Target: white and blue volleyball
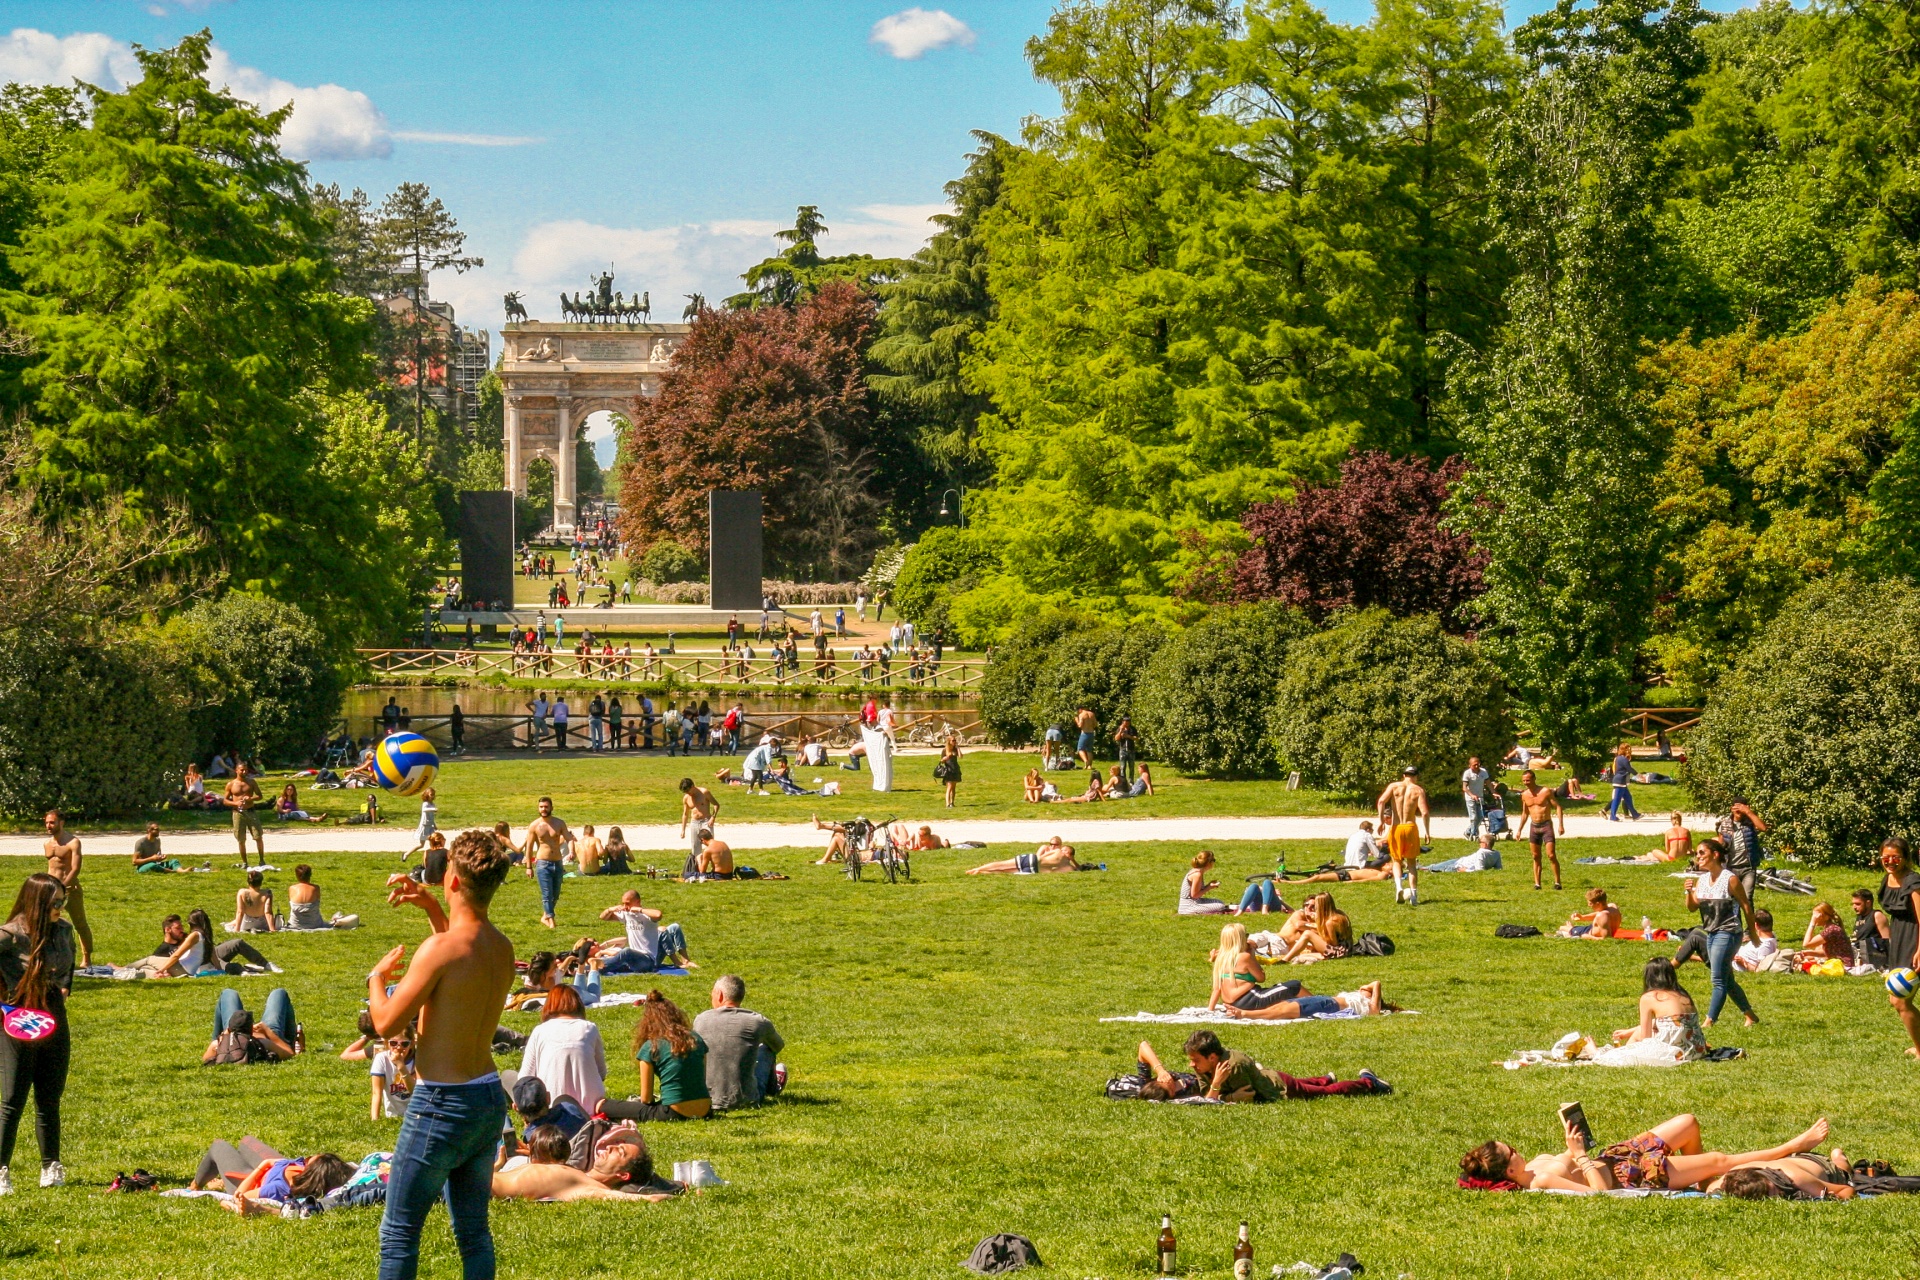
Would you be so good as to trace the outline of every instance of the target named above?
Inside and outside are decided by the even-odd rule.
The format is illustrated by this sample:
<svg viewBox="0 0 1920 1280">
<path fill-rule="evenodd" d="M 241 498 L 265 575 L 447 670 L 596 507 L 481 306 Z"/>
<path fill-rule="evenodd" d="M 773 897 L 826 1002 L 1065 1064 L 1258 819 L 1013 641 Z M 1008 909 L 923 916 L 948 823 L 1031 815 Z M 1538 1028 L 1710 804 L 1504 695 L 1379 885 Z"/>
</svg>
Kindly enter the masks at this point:
<svg viewBox="0 0 1920 1280">
<path fill-rule="evenodd" d="M 1897 968 L 1889 973 L 1885 980 L 1885 985 L 1889 994 L 1904 1000 L 1913 996 L 1916 986 L 1920 986 L 1920 976 L 1913 968 Z"/>
<path fill-rule="evenodd" d="M 372 766 L 375 777 L 381 787 L 402 796 L 416 796 L 434 782 L 439 765 L 439 759 L 431 743 L 419 734 L 404 732 L 387 736 L 376 749 Z"/>
</svg>

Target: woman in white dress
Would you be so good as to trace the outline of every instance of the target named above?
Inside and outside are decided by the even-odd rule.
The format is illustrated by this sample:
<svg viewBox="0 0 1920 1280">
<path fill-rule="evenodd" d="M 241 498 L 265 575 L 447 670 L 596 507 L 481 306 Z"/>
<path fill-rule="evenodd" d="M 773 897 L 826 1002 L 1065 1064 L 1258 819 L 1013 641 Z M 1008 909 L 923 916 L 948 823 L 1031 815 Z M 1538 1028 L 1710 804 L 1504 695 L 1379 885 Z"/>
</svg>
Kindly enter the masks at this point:
<svg viewBox="0 0 1920 1280">
<path fill-rule="evenodd" d="M 1702 1058 L 1709 1051 L 1692 998 L 1679 983 L 1672 960 L 1657 956 L 1647 962 L 1644 972 L 1644 991 L 1639 1003 L 1639 1026 L 1614 1032 L 1612 1046 L 1595 1050 L 1592 1060 L 1600 1065 L 1623 1066 L 1656 1066 L 1673 1065 Z"/>
</svg>

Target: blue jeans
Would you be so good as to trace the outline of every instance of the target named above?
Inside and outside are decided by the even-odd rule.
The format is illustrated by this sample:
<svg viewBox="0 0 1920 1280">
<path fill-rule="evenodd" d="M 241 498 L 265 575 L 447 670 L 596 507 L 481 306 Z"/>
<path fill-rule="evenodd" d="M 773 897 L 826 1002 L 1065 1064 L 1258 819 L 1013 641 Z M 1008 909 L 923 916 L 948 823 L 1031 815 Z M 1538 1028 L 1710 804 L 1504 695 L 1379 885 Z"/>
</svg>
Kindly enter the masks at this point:
<svg viewBox="0 0 1920 1280">
<path fill-rule="evenodd" d="M 604 725 L 601 716 L 590 716 L 589 722 L 590 734 L 590 747 L 594 750 L 604 750 Z"/>
<path fill-rule="evenodd" d="M 1305 1019 L 1340 1012 L 1341 1006 L 1334 997 L 1317 995 L 1300 996 L 1297 1002 L 1300 1019 Z"/>
<path fill-rule="evenodd" d="M 421 1232 L 434 1201 L 444 1196 L 455 1239 L 461 1254 L 464 1280 L 494 1280 L 495 1254 L 488 1223 L 493 1160 L 506 1117 L 508 1099 L 497 1079 L 479 1083 L 445 1085 L 420 1082 L 415 1088 L 392 1156 L 387 1200 L 380 1228 L 379 1280 L 413 1280 L 417 1276 Z"/>
<path fill-rule="evenodd" d="M 1240 899 L 1239 908 L 1242 912 L 1264 908 L 1270 912 L 1282 910 L 1282 904 L 1274 880 L 1260 879 L 1249 884 Z"/>
<path fill-rule="evenodd" d="M 1479 836 L 1482 825 L 1487 822 L 1484 800 L 1466 793 L 1465 800 L 1468 821 L 1466 831 L 1466 839 L 1475 841 Z"/>
<path fill-rule="evenodd" d="M 554 916 L 565 873 L 561 862 L 546 859 L 537 860 L 534 868 L 541 895 L 543 916 Z"/>
<path fill-rule="evenodd" d="M 1741 941 L 1740 933 L 1717 932 L 1706 935 L 1706 955 L 1711 975 L 1712 988 L 1708 1013 L 1709 1020 L 1717 1020 L 1729 995 L 1742 1013 L 1752 1016 L 1752 1010 L 1746 995 L 1737 980 L 1733 960 Z"/>
<path fill-rule="evenodd" d="M 1640 817 L 1628 786 L 1623 784 L 1613 784 L 1610 803 L 1607 812 L 1610 819 L 1615 818 L 1623 805 L 1629 817 L 1636 818 Z"/>
<path fill-rule="evenodd" d="M 289 994 L 284 988 L 275 988 L 268 995 L 261 1014 L 256 1018 L 256 1022 L 271 1029 L 290 1045 L 294 1041 L 296 1021 Z M 222 990 L 217 1000 L 214 1018 L 216 1038 L 225 1030 L 233 1014 L 244 1010 L 244 1002 L 238 992 L 230 987 Z"/>
</svg>

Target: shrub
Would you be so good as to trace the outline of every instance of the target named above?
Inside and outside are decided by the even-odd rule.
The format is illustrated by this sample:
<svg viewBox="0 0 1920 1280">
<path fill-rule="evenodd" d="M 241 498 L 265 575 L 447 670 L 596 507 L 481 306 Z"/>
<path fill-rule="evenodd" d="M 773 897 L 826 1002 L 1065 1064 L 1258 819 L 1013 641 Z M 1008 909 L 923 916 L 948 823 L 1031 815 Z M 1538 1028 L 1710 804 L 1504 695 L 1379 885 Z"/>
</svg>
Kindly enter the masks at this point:
<svg viewBox="0 0 1920 1280">
<path fill-rule="evenodd" d="M 698 554 L 675 541 L 663 539 L 653 543 L 641 557 L 637 565 L 643 577 L 657 583 L 672 583 L 705 581 L 708 567 Z"/>
<path fill-rule="evenodd" d="M 973 531 L 950 527 L 930 529 L 907 553 L 895 579 L 892 598 L 899 615 L 926 630 L 949 628 L 948 607 L 953 597 L 977 586 L 982 575 L 999 567 L 999 560 L 990 543 Z"/>
<path fill-rule="evenodd" d="M 1147 754 L 1188 772 L 1217 777 L 1270 776 L 1277 768 L 1268 738 L 1268 714 L 1278 673 L 1290 643 L 1311 630 L 1300 614 L 1273 602 L 1214 610 L 1201 621 L 1174 636 L 1156 654 L 1137 684 L 1133 701 L 1136 726 Z"/>
<path fill-rule="evenodd" d="M 1920 591 L 1901 583 L 1868 584 L 1842 576 L 1810 587 L 1791 599 L 1710 695 L 1700 724 L 1688 740 L 1687 778 L 1697 802 L 1723 811 L 1734 798 L 1744 799 L 1766 819 L 1779 845 L 1816 864 L 1868 861 L 1886 835 L 1920 836 Z"/>
<path fill-rule="evenodd" d="M 1432 614 L 1399 620 L 1381 608 L 1345 615 L 1326 631 L 1296 641 L 1287 653 L 1270 718 L 1277 757 L 1282 767 L 1298 770 L 1306 784 L 1370 798 L 1409 765 L 1419 769 L 1430 794 L 1448 795 L 1470 756 L 1499 761 L 1515 738 L 1504 681 L 1498 669 L 1470 642 L 1448 634 Z"/>
<path fill-rule="evenodd" d="M 1053 647 L 1036 674 L 1030 700 L 1030 721 L 1036 734 L 1042 736 L 1050 725 L 1070 726 L 1079 708 L 1092 709 L 1098 720 L 1096 754 L 1111 757 L 1114 753 L 1110 735 L 1122 716 L 1132 714 L 1137 681 L 1168 637 L 1156 624 L 1144 623 L 1125 628 L 1107 627 L 1067 635 Z"/>
<path fill-rule="evenodd" d="M 14 632 L 0 649 L 0 810 L 16 818 L 35 818 L 51 807 L 79 817 L 132 817 L 158 804 L 177 782 L 192 745 L 179 691 L 152 646 L 129 636 L 101 636 L 75 626 L 42 635 Z"/>
<path fill-rule="evenodd" d="M 216 750 L 235 747 L 268 763 L 305 761 L 337 721 L 345 681 L 317 625 L 294 605 L 232 592 L 216 600 L 203 601 L 167 624 L 166 643 L 188 696 L 195 757 L 203 759 Z"/>
<path fill-rule="evenodd" d="M 1031 615 L 1014 629 L 1013 634 L 996 651 L 980 682 L 980 718 L 990 740 L 1002 746 L 1021 746 L 1033 742 L 1032 702 L 1037 680 L 1055 646 L 1087 624 L 1081 616 L 1050 608 Z"/>
</svg>

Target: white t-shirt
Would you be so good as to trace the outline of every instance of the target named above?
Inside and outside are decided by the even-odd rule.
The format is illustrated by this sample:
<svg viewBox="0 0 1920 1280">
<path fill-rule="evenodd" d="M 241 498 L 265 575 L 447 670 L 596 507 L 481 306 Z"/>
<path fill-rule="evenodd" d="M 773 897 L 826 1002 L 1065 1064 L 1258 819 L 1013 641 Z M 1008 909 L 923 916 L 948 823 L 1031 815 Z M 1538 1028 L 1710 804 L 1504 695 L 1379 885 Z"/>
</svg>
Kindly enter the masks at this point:
<svg viewBox="0 0 1920 1280">
<path fill-rule="evenodd" d="M 400 1068 L 388 1050 L 382 1050 L 370 1060 L 370 1076 L 384 1079 L 383 1098 L 383 1115 L 390 1119 L 402 1118 L 406 1115 L 411 1093 L 398 1088 Z"/>
<path fill-rule="evenodd" d="M 1736 951 L 1736 958 L 1755 964 L 1759 964 L 1779 951 L 1777 937 L 1768 936 L 1762 938 L 1759 944 L 1745 943 Z"/>
<path fill-rule="evenodd" d="M 801 748 L 801 759 L 803 764 L 817 766 L 825 763 L 827 754 L 824 744 L 818 743 L 809 743 Z"/>
<path fill-rule="evenodd" d="M 626 931 L 628 948 L 650 957 L 657 957 L 659 924 L 640 909 L 619 912 L 616 917 L 622 921 Z"/>
<path fill-rule="evenodd" d="M 876 713 L 876 728 L 885 733 L 891 735 L 895 728 L 896 717 L 892 706 L 881 706 Z"/>
<path fill-rule="evenodd" d="M 609 1067 L 599 1029 L 590 1019 L 572 1017 L 558 1017 L 538 1023 L 530 1035 L 523 1056 L 520 1075 L 538 1077 L 547 1087 L 550 1097 L 570 1096 L 591 1115 L 606 1096 L 605 1079 Z"/>
<path fill-rule="evenodd" d="M 1364 831 L 1357 831 L 1350 836 L 1345 849 L 1344 864 L 1348 867 L 1358 867 L 1379 856 L 1377 843 L 1372 835 Z"/>
<path fill-rule="evenodd" d="M 1463 771 L 1461 778 L 1464 793 L 1472 795 L 1476 799 L 1483 798 L 1489 775 L 1486 769 L 1468 769 Z"/>
</svg>

